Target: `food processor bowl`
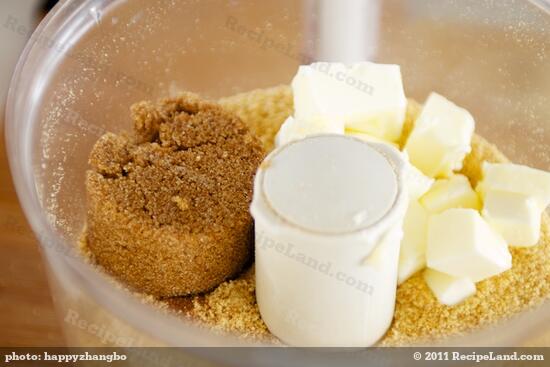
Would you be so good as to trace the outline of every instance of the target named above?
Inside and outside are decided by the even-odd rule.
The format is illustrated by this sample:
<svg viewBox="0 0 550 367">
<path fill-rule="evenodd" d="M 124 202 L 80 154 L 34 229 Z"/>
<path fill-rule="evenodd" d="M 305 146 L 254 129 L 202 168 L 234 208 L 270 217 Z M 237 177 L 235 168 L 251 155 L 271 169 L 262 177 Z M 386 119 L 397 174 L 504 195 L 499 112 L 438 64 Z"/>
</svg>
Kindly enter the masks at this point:
<svg viewBox="0 0 550 367">
<path fill-rule="evenodd" d="M 363 58 L 378 62 L 400 64 L 407 96 L 422 102 L 430 91 L 437 91 L 469 110 L 476 119 L 478 133 L 499 147 L 511 160 L 550 171 L 550 16 L 545 1 L 416 0 L 366 1 L 360 7 L 368 24 L 353 19 L 345 39 L 334 38 L 332 20 L 343 27 L 348 22 L 331 18 L 332 12 L 335 6 L 324 1 L 156 0 L 73 0 L 60 2 L 35 31 L 23 53 L 15 71 L 8 98 L 6 135 L 10 164 L 21 204 L 41 246 L 58 314 L 70 346 L 239 346 L 251 344 L 235 337 L 217 334 L 158 308 L 131 294 L 82 258 L 76 251 L 86 223 L 85 173 L 88 167 L 87 157 L 95 141 L 107 131 L 118 132 L 131 128 L 129 106 L 136 101 L 154 100 L 188 90 L 213 99 L 255 89 L 289 83 L 300 64 L 319 59 L 337 59 L 340 52 L 347 61 Z M 550 345 L 539 336 L 550 329 L 550 305 L 546 304 L 489 328 L 444 342 L 453 345 Z M 347 44 L 332 47 L 336 41 Z"/>
</svg>

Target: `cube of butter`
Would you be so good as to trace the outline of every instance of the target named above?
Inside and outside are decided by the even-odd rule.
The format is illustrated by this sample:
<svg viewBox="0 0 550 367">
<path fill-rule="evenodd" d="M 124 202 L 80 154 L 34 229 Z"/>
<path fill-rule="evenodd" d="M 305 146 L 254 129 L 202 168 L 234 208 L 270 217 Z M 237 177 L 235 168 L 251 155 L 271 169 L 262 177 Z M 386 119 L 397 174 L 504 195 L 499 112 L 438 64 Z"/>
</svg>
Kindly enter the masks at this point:
<svg viewBox="0 0 550 367">
<path fill-rule="evenodd" d="M 426 269 L 423 275 L 428 286 L 432 291 L 440 303 L 449 306 L 453 306 L 463 301 L 475 293 L 476 291 L 475 283 L 468 278 L 459 278 L 431 269 Z"/>
<path fill-rule="evenodd" d="M 421 197 L 420 202 L 430 213 L 435 214 L 439 213 L 451 208 L 469 208 L 479 210 L 481 207 L 481 203 L 477 193 L 473 190 L 467 177 L 456 174 L 447 179 L 440 179 L 435 182 L 427 193 Z"/>
<path fill-rule="evenodd" d="M 550 204 L 550 172 L 536 169 L 521 165 L 509 163 L 492 163 L 484 162 L 482 167 L 483 177 L 477 188 L 478 192 L 484 197 L 486 192 L 491 191 L 503 191 L 521 194 L 534 197 L 542 211 Z"/>
<path fill-rule="evenodd" d="M 461 169 L 465 155 L 471 151 L 470 145 L 475 126 L 474 119 L 468 111 L 458 106 L 436 93 L 431 93 L 415 122 L 414 127 L 405 145 L 405 150 L 409 155 L 411 162 L 429 177 L 448 177 L 455 171 Z"/>
<path fill-rule="evenodd" d="M 341 63 L 333 63 L 319 62 L 314 64 L 300 66 L 298 72 L 292 82 L 292 86 L 294 98 L 294 115 L 297 119 L 306 120 L 322 116 L 335 121 L 344 121 L 345 127 L 356 131 L 369 134 L 378 138 L 394 142 L 398 140 L 401 135 L 406 111 L 407 101 L 404 93 L 399 65 L 379 64 L 368 62 L 361 62 L 348 66 Z"/>
<path fill-rule="evenodd" d="M 505 241 L 499 234 L 492 229 L 475 209 L 449 209 L 430 218 L 428 224 L 428 236 L 426 257 L 428 267 L 457 277 L 468 278 L 474 282 L 480 281 L 503 272 L 511 268 L 511 262 L 512 258 Z"/>
<path fill-rule="evenodd" d="M 409 198 L 412 200 L 416 200 L 425 194 L 433 185 L 435 180 L 426 176 L 421 172 L 412 164 L 408 164 L 405 176 L 406 183 L 409 194 Z"/>
<path fill-rule="evenodd" d="M 402 283 L 415 273 L 425 267 L 426 263 L 426 253 L 427 233 L 428 215 L 425 209 L 416 201 L 411 201 L 404 219 L 403 230 L 403 237 L 400 250 L 398 272 L 398 284 Z"/>
<path fill-rule="evenodd" d="M 482 215 L 487 221 L 506 241 L 509 245 L 516 246 L 532 246 L 537 244 L 540 236 L 541 218 L 542 213 L 535 198 L 515 193 L 491 190 L 485 193 Z"/>
<path fill-rule="evenodd" d="M 308 120 L 302 120 L 296 119 L 291 116 L 289 116 L 282 125 L 275 138 L 275 143 L 277 147 L 288 143 L 292 141 L 302 139 L 308 136 L 320 134 L 328 134 L 332 133 L 337 134 L 344 134 L 344 129 L 343 124 L 339 122 L 320 117 L 312 118 Z"/>
</svg>

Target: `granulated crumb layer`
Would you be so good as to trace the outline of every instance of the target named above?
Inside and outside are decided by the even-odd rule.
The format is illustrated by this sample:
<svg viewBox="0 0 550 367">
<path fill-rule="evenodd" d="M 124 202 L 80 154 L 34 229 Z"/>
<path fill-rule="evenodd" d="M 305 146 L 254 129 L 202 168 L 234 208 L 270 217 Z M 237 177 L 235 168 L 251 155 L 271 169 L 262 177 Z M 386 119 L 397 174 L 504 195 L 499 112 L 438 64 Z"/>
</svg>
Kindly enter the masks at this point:
<svg viewBox="0 0 550 367">
<path fill-rule="evenodd" d="M 427 287 L 420 273 L 414 276 L 398 287 L 395 314 L 392 325 L 380 344 L 384 346 L 393 346 L 434 341 L 448 336 L 462 334 L 474 329 L 492 324 L 539 304 L 550 297 L 550 219 L 544 214 L 541 241 L 537 246 L 530 248 L 512 248 L 513 266 L 511 270 L 477 284 L 477 293 L 458 306 L 450 307 L 441 305 Z M 261 338 L 271 336 L 261 320 L 254 296 L 254 281 L 252 273 L 247 273 L 236 280 L 226 282 L 203 298 L 196 297 L 193 301 L 193 309 L 188 311 L 193 317 L 217 330 Z M 291 89 L 285 86 L 263 90 L 259 90 L 223 99 L 221 103 L 237 114 L 258 135 L 268 150 L 272 148 L 275 134 L 284 120 L 293 110 Z M 474 185 L 480 178 L 480 168 L 483 161 L 500 162 L 507 161 L 497 148 L 476 135 L 472 143 L 473 152 L 466 158 L 463 171 Z M 420 109 L 418 104 L 411 102 L 408 108 L 404 136 L 412 127 L 412 122 Z"/>
<path fill-rule="evenodd" d="M 139 291 L 162 297 L 195 293 L 209 290 L 240 272 L 251 257 L 252 219 L 248 210 L 252 195 L 253 176 L 264 155 L 261 143 L 237 116 L 216 104 L 203 101 L 193 95 L 187 94 L 178 98 L 165 100 L 156 105 L 142 101 L 131 108 L 134 125 L 133 135 L 106 134 L 97 141 L 90 156 L 91 169 L 87 173 L 86 184 L 88 197 L 87 246 L 97 263 L 131 287 Z"/>
<path fill-rule="evenodd" d="M 252 266 L 239 279 L 226 282 L 221 285 L 212 292 L 202 297 L 195 297 L 193 300 L 193 310 L 192 314 L 205 324 L 210 325 L 213 330 L 223 332 L 234 332 L 243 337 L 259 339 L 265 342 L 275 342 L 276 340 L 269 332 L 265 324 L 261 318 L 255 296 L 255 283 L 254 270 Z"/>
</svg>

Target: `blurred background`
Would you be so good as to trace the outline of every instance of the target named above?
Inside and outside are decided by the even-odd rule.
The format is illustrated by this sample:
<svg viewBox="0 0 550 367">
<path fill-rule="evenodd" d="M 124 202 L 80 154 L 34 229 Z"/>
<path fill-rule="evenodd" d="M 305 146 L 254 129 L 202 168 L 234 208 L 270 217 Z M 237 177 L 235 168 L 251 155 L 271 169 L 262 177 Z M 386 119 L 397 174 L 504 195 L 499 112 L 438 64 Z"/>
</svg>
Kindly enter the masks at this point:
<svg viewBox="0 0 550 367">
<path fill-rule="evenodd" d="M 0 141 L 0 346 L 6 347 L 17 346 L 63 346 L 64 341 L 53 306 L 45 273 L 40 256 L 37 243 L 26 221 L 18 203 L 9 171 L 6 155 L 3 129 L 4 121 L 5 100 L 12 73 L 20 53 L 32 31 L 46 12 L 53 6 L 56 1 L 32 0 L 1 0 L 0 5 L 0 127 L 2 137 Z"/>
</svg>

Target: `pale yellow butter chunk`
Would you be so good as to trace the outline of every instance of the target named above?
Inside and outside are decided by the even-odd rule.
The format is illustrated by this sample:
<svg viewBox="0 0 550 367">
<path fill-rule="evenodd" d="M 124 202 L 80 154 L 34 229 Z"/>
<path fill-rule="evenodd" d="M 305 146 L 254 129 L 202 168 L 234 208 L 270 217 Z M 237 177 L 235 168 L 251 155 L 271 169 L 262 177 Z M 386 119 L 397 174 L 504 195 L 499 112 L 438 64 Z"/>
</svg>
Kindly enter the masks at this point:
<svg viewBox="0 0 550 367">
<path fill-rule="evenodd" d="M 484 162 L 482 167 L 483 179 L 478 185 L 477 189 L 483 197 L 487 191 L 502 191 L 521 194 L 535 198 L 541 210 L 545 209 L 550 203 L 550 172 L 536 169 L 521 165 L 509 163 L 494 163 Z"/>
<path fill-rule="evenodd" d="M 515 193 L 500 191 L 489 191 L 485 193 L 482 215 L 495 230 L 500 233 L 509 245 L 525 247 L 535 245 L 539 242 L 542 212 L 535 198 Z"/>
<path fill-rule="evenodd" d="M 448 209 L 442 213 L 431 217 L 428 224 L 428 236 L 426 256 L 427 260 L 427 267 L 461 278 L 468 278 L 474 283 L 501 273 L 511 268 L 511 262 L 512 258 L 505 241 L 481 216 L 478 211 L 471 209 Z"/>
<path fill-rule="evenodd" d="M 297 119 L 306 120 L 320 116 L 336 121 L 343 121 L 346 128 L 371 135 L 384 140 L 395 142 L 401 137 L 406 112 L 407 102 L 403 88 L 400 69 L 399 65 L 379 64 L 368 62 L 363 62 L 347 65 L 340 63 L 319 62 L 300 66 L 298 72 L 292 82 L 292 86 L 294 98 L 294 115 Z"/>
<path fill-rule="evenodd" d="M 280 146 L 296 140 L 302 139 L 308 136 L 323 134 L 344 134 L 344 128 L 342 123 L 340 122 L 317 116 L 318 117 L 312 117 L 307 120 L 300 120 L 293 117 L 289 116 L 282 125 L 275 138 L 275 142 L 276 146 Z"/>
<path fill-rule="evenodd" d="M 409 155 L 411 163 L 420 169 L 427 176 L 436 178 L 449 177 L 453 172 L 461 169 L 465 157 L 471 150 L 471 141 L 475 126 L 474 120 L 469 112 L 436 93 L 431 93 L 415 122 L 413 129 L 405 145 L 405 150 Z"/>
<path fill-rule="evenodd" d="M 441 179 L 436 181 L 425 195 L 421 197 L 420 202 L 430 213 L 435 214 L 439 213 L 451 208 L 467 208 L 479 210 L 481 207 L 481 203 L 477 193 L 473 190 L 467 177 L 456 174 L 447 179 Z"/>
<path fill-rule="evenodd" d="M 428 286 L 434 294 L 440 303 L 449 306 L 453 306 L 459 304 L 467 298 L 475 294 L 476 290 L 475 283 L 468 278 L 463 277 L 461 278 L 456 277 L 431 269 L 426 269 L 423 275 Z"/>
<path fill-rule="evenodd" d="M 415 167 L 412 164 L 408 164 L 406 172 L 406 183 L 408 191 L 409 197 L 412 200 L 416 200 L 425 194 L 434 184 L 435 180 L 426 176 Z"/>
<path fill-rule="evenodd" d="M 416 201 L 411 201 L 404 219 L 403 230 L 403 238 L 401 243 L 398 272 L 398 284 L 402 283 L 415 273 L 426 266 L 426 252 L 427 234 L 428 214 L 424 208 Z"/>
</svg>

